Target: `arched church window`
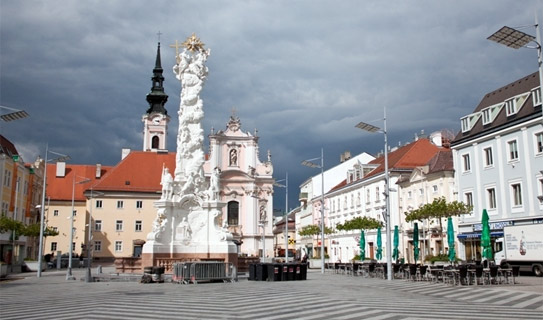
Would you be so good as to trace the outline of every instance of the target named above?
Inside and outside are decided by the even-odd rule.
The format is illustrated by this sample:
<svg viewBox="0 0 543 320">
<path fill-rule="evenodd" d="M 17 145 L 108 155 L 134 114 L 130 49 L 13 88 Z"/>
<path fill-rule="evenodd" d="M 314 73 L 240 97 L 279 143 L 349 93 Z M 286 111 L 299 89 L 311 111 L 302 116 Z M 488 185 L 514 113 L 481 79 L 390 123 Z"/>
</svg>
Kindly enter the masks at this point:
<svg viewBox="0 0 543 320">
<path fill-rule="evenodd" d="M 159 137 L 157 136 L 153 136 L 152 139 L 152 148 L 154 149 L 158 149 L 159 147 Z"/>
<path fill-rule="evenodd" d="M 239 203 L 236 201 L 230 201 L 229 203 L 228 201 L 227 211 L 228 209 L 227 215 L 228 225 L 231 226 L 235 226 L 239 224 Z"/>
</svg>

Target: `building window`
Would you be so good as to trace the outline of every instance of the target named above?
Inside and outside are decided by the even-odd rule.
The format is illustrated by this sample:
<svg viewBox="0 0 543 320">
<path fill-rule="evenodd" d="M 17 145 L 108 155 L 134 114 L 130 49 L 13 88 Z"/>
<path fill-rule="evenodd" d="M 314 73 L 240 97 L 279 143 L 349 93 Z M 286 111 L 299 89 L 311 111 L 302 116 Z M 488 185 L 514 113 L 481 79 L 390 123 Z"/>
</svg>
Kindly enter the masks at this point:
<svg viewBox="0 0 543 320">
<path fill-rule="evenodd" d="M 140 220 L 136 220 L 135 223 L 135 231 L 137 232 L 141 232 L 142 230 L 142 221 Z"/>
<path fill-rule="evenodd" d="M 537 181 L 539 181 L 539 194 L 538 198 L 540 202 L 540 204 L 543 204 L 543 178 L 541 178 Z"/>
<path fill-rule="evenodd" d="M 437 193 L 438 191 L 438 186 L 437 185 L 433 185 L 432 188 L 433 193 Z"/>
<path fill-rule="evenodd" d="M 484 153 L 485 165 L 487 167 L 493 166 L 493 157 L 492 148 L 490 147 L 483 149 Z"/>
<path fill-rule="evenodd" d="M 487 205 L 489 209 L 496 209 L 496 193 L 494 188 L 489 188 L 485 191 L 487 191 Z"/>
<path fill-rule="evenodd" d="M 116 223 L 116 231 L 123 231 L 123 221 L 121 220 L 117 220 Z"/>
<path fill-rule="evenodd" d="M 101 251 L 102 244 L 101 241 L 97 240 L 99 241 L 94 241 L 94 251 L 99 252 Z"/>
<path fill-rule="evenodd" d="M 534 107 L 541 104 L 542 102 L 541 97 L 541 93 L 540 88 L 535 88 L 537 89 L 532 90 L 533 103 Z"/>
<path fill-rule="evenodd" d="M 366 191 L 366 203 L 370 203 L 371 202 L 371 198 L 370 191 L 368 188 Z"/>
<path fill-rule="evenodd" d="M 9 170 L 5 169 L 4 180 L 4 186 L 9 187 L 10 187 L 11 183 L 11 172 Z"/>
<path fill-rule="evenodd" d="M 54 216 L 58 216 L 59 214 L 59 210 L 54 210 L 53 213 Z"/>
<path fill-rule="evenodd" d="M 469 118 L 466 117 L 461 119 L 461 129 L 463 133 L 469 131 L 471 129 L 470 126 Z"/>
<path fill-rule="evenodd" d="M 52 228 L 54 232 L 58 232 L 58 227 L 52 227 Z"/>
<path fill-rule="evenodd" d="M 137 201 L 136 202 L 136 208 L 138 209 L 142 209 L 143 207 L 143 201 L 139 200 Z"/>
<path fill-rule="evenodd" d="M 513 200 L 512 198 L 513 206 L 522 206 L 522 198 L 521 185 L 520 183 L 516 183 L 511 185 L 511 189 Z"/>
<path fill-rule="evenodd" d="M 408 199 L 412 199 L 412 191 L 408 191 L 407 194 Z"/>
<path fill-rule="evenodd" d="M 380 196 L 379 187 L 376 187 L 375 192 L 375 202 L 379 202 L 380 200 Z"/>
<path fill-rule="evenodd" d="M 77 210 L 73 210 L 73 217 L 76 217 L 77 215 Z"/>
<path fill-rule="evenodd" d="M 464 195 L 464 201 L 467 206 L 469 206 L 473 207 L 473 196 L 472 192 L 466 192 Z"/>
<path fill-rule="evenodd" d="M 542 154 L 543 152 L 543 132 L 540 132 L 535 134 L 536 146 L 536 154 Z"/>
<path fill-rule="evenodd" d="M 508 116 L 510 116 L 516 114 L 516 106 L 515 99 L 511 99 L 505 102 L 506 114 Z"/>
<path fill-rule="evenodd" d="M 514 161 L 518 160 L 518 147 L 516 139 L 508 142 L 509 154 L 509 161 Z"/>
<path fill-rule="evenodd" d="M 95 208 L 102 208 L 103 206 L 102 200 L 96 200 L 95 204 Z"/>
<path fill-rule="evenodd" d="M 463 164 L 463 171 L 465 172 L 469 172 L 471 169 L 470 161 L 470 157 L 469 154 L 464 154 L 463 156 L 462 154 Z"/>
<path fill-rule="evenodd" d="M 422 196 L 424 195 L 424 190 L 425 189 L 421 188 L 419 190 L 419 195 Z"/>
<path fill-rule="evenodd" d="M 101 231 L 102 227 L 102 221 L 100 220 L 95 220 L 95 226 L 94 230 L 97 231 Z"/>
<path fill-rule="evenodd" d="M 487 109 L 483 109 L 482 112 L 483 125 L 487 125 L 487 124 L 491 123 L 491 109 L 489 108 L 485 108 Z"/>
<path fill-rule="evenodd" d="M 122 252 L 123 250 L 123 242 L 121 241 L 115 241 L 115 252 Z"/>
<path fill-rule="evenodd" d="M 57 242 L 51 242 L 51 251 L 54 252 L 57 250 Z"/>
<path fill-rule="evenodd" d="M 124 201 L 120 200 L 118 200 L 117 203 L 117 209 L 122 209 L 124 206 Z"/>
<path fill-rule="evenodd" d="M 239 223 L 239 203 L 235 201 L 231 201 L 229 202 L 228 203 L 228 212 L 227 221 L 229 226 L 237 226 Z"/>
</svg>

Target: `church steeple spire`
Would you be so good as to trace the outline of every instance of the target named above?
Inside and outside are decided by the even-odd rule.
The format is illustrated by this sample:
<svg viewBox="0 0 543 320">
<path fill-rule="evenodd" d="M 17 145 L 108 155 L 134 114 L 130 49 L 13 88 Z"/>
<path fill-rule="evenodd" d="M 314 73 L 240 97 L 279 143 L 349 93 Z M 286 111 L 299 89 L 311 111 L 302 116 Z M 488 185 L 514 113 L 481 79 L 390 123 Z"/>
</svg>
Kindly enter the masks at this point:
<svg viewBox="0 0 543 320">
<path fill-rule="evenodd" d="M 163 70 L 161 65 L 160 46 L 160 42 L 158 42 L 157 52 L 155 66 L 153 70 L 152 85 L 151 92 L 147 94 L 146 99 L 150 106 L 146 113 L 148 114 L 155 113 L 159 113 L 167 116 L 167 111 L 164 106 L 169 96 L 165 94 L 163 84 L 164 79 L 163 74 Z"/>
</svg>

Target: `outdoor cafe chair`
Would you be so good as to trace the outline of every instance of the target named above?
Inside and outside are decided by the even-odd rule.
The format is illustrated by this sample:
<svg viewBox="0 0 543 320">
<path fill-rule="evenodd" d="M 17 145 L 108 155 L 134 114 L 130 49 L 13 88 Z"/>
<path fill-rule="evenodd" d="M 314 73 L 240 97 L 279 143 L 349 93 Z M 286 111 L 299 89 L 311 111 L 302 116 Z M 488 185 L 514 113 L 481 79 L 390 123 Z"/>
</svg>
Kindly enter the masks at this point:
<svg viewBox="0 0 543 320">
<path fill-rule="evenodd" d="M 409 264 L 409 273 L 408 280 L 413 280 L 414 282 L 417 278 L 417 264 Z"/>
<path fill-rule="evenodd" d="M 488 270 L 485 270 L 485 276 L 484 278 L 485 282 L 488 281 L 488 284 L 493 284 L 491 283 L 498 284 L 499 282 L 499 277 L 498 270 L 498 266 L 492 265 L 490 265 Z"/>
<path fill-rule="evenodd" d="M 426 280 L 427 280 L 427 272 L 428 266 L 426 265 L 421 265 L 419 268 L 418 272 L 417 277 L 419 281 Z"/>
<path fill-rule="evenodd" d="M 479 264 L 480 265 L 475 265 L 473 269 L 471 270 L 471 274 L 470 279 L 475 285 L 484 284 L 484 270 L 483 266 Z"/>
<path fill-rule="evenodd" d="M 465 284 L 469 284 L 470 280 L 469 282 L 468 268 L 466 265 L 462 265 L 458 267 L 458 273 L 456 273 L 457 279 L 456 277 L 455 284 L 457 281 L 460 285 Z"/>
</svg>

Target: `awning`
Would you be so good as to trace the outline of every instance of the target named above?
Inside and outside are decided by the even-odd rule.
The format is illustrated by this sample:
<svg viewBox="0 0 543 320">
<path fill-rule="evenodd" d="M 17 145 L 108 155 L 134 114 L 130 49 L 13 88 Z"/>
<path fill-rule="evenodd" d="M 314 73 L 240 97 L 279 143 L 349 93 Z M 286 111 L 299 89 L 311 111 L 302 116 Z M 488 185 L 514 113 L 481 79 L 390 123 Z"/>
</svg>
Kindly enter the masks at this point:
<svg viewBox="0 0 543 320">
<path fill-rule="evenodd" d="M 476 232 L 472 233 L 461 233 L 457 235 L 457 238 L 460 239 L 464 239 L 481 238 L 481 232 Z M 499 237 L 503 237 L 504 234 L 503 231 L 493 231 L 495 232 L 491 232 L 491 237 L 495 237 L 495 238 Z"/>
</svg>

